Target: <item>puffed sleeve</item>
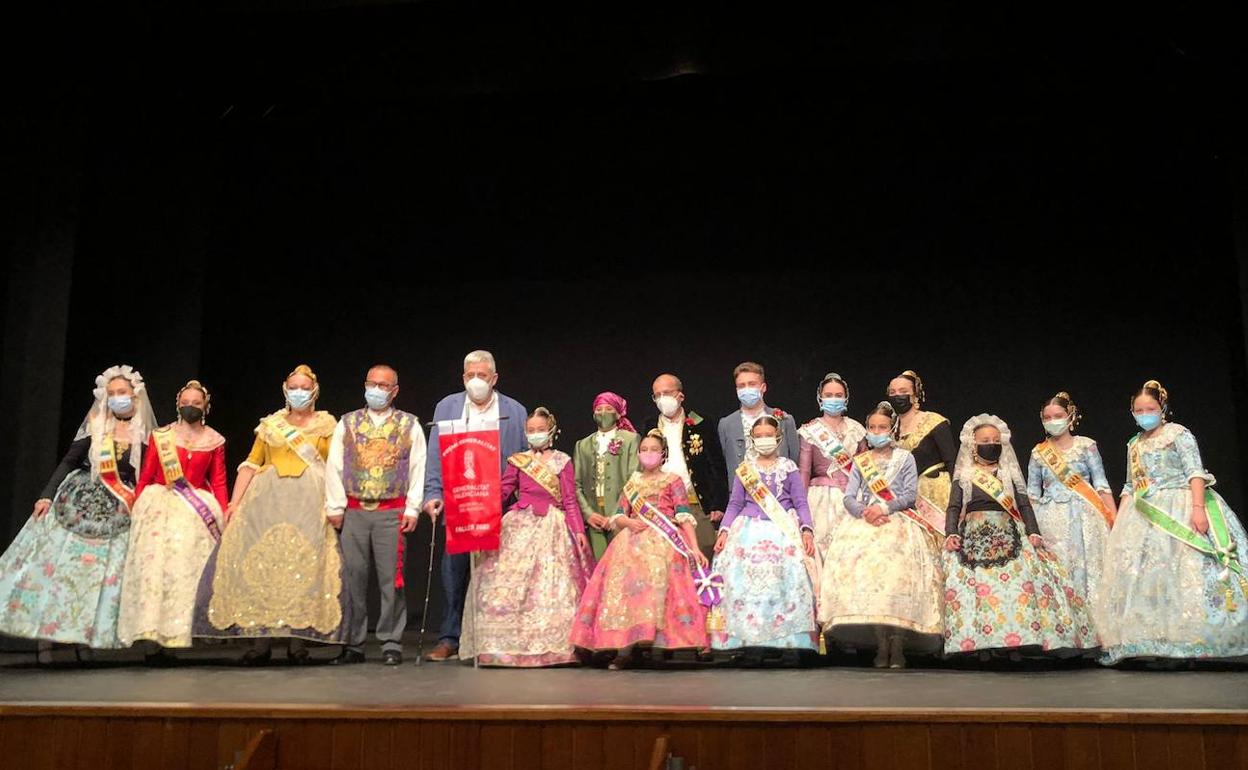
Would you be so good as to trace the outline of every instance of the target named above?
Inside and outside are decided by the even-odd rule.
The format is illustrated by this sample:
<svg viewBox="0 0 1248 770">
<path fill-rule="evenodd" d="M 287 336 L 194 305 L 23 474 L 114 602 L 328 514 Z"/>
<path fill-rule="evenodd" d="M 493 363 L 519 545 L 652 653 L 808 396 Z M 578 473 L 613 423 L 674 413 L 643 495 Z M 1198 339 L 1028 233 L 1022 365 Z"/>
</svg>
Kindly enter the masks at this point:
<svg viewBox="0 0 1248 770">
<path fill-rule="evenodd" d="M 734 475 L 732 487 L 728 503 L 725 510 L 725 514 L 720 523 L 720 529 L 725 531 L 730 528 L 733 522 L 744 507 L 747 501 L 747 497 L 742 482 Z"/>
<path fill-rule="evenodd" d="M 913 455 L 909 455 L 905 460 L 890 485 L 895 498 L 887 503 L 887 509 L 891 512 L 897 512 L 912 507 L 917 500 L 917 469 Z"/>
<path fill-rule="evenodd" d="M 504 464 L 504 471 L 501 482 L 501 493 L 504 509 L 519 488 L 520 478 L 520 471 L 516 466 L 509 462 Z"/>
<path fill-rule="evenodd" d="M 146 487 L 154 483 L 160 483 L 162 479 L 160 469 L 160 464 L 156 447 L 156 440 L 153 435 L 149 440 L 148 445 L 144 454 L 140 476 L 135 488 L 136 502 Z"/>
<path fill-rule="evenodd" d="M 566 523 L 569 530 L 575 534 L 585 533 L 585 526 L 580 507 L 577 500 L 574 464 L 570 460 L 564 466 L 559 475 Z"/>
<path fill-rule="evenodd" d="M 265 465 L 265 455 L 266 441 L 257 433 L 249 454 L 242 464 L 240 464 L 239 470 L 245 467 L 249 467 L 255 470 L 259 470 Z"/>
<path fill-rule="evenodd" d="M 1089 481 L 1097 492 L 1111 493 L 1111 487 L 1108 481 L 1096 441 L 1089 441 L 1086 453 L 1086 459 L 1091 477 Z"/>
<path fill-rule="evenodd" d="M 1188 481 L 1197 478 L 1201 478 L 1211 485 L 1216 480 L 1204 467 L 1197 442 L 1193 434 L 1184 427 L 1174 439 L 1174 447 L 1177 452 L 1185 476 Z"/>
<path fill-rule="evenodd" d="M 1044 466 L 1036 451 L 1033 449 L 1030 456 L 1027 474 L 1027 495 L 1033 500 L 1040 500 L 1043 496 Z"/>
<path fill-rule="evenodd" d="M 221 444 L 214 449 L 210 463 L 208 477 L 212 493 L 216 498 L 223 512 L 228 506 L 228 499 L 225 452 L 225 445 Z"/>
</svg>

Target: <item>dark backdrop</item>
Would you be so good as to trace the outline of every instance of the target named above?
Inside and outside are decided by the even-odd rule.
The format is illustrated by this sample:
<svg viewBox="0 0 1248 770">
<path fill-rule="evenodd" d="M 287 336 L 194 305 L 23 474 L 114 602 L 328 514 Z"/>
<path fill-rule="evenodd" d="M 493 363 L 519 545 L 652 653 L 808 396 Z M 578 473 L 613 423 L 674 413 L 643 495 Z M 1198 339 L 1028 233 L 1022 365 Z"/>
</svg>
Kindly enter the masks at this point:
<svg viewBox="0 0 1248 770">
<path fill-rule="evenodd" d="M 1037 409 L 1057 389 L 1069 389 L 1086 413 L 1081 431 L 1100 440 L 1115 489 L 1123 482 L 1128 394 L 1150 376 L 1172 390 L 1177 419 L 1193 429 L 1230 505 L 1244 510 L 1244 336 L 1234 235 L 1239 141 L 1215 96 L 1223 71 L 1216 60 L 1192 64 L 1161 36 L 1074 47 L 1060 52 L 935 39 L 870 47 L 841 30 L 821 48 L 795 27 L 796 53 L 771 37 L 768 62 L 749 35 L 700 37 L 686 19 L 672 22 L 681 33 L 636 41 L 626 32 L 560 37 L 557 51 L 532 27 L 517 41 L 492 28 L 469 76 L 399 44 L 406 33 L 427 43 L 458 25 L 421 9 L 244 16 L 226 31 L 243 52 L 206 63 L 174 55 L 181 77 L 122 56 L 116 68 L 142 75 L 132 89 L 106 98 L 83 87 L 50 115 L 30 112 L 6 158 L 17 215 L 4 220 L 12 263 L 5 326 L 8 399 L 27 439 L 4 450 L 9 537 L 22 525 L 35 493 L 89 405 L 92 376 L 113 363 L 131 363 L 147 375 L 161 420 L 170 419 L 177 385 L 197 376 L 214 392 L 211 424 L 227 436 L 231 468 L 245 457 L 256 420 L 280 405 L 280 380 L 296 363 L 309 362 L 322 378 L 322 407 L 338 414 L 360 406 L 363 374 L 371 362 L 389 361 L 401 374 L 400 406 L 428 418 L 437 399 L 458 388 L 461 357 L 478 346 L 496 353 L 503 392 L 560 416 L 562 449 L 592 430 L 590 399 L 607 388 L 628 397 L 635 422 L 650 413 L 649 382 L 663 370 L 682 376 L 691 407 L 714 419 L 736 408 L 730 369 L 747 358 L 767 365 L 771 403 L 804 420 L 815 415 L 814 386 L 831 369 L 850 380 L 852 416 L 861 418 L 902 368 L 923 374 L 932 408 L 955 423 L 986 410 L 1011 423 L 1020 457 L 1041 437 Z M 342 34 L 332 53 L 292 36 L 266 39 L 283 18 L 310 35 Z M 423 560 L 411 556 L 409 602 L 423 590 Z M 608 66 L 604 41 L 633 55 Z M 144 37 L 151 49 L 172 55 L 172 40 Z M 422 555 L 426 524 L 410 550 Z M 554 66 L 580 56 L 585 68 Z"/>
</svg>

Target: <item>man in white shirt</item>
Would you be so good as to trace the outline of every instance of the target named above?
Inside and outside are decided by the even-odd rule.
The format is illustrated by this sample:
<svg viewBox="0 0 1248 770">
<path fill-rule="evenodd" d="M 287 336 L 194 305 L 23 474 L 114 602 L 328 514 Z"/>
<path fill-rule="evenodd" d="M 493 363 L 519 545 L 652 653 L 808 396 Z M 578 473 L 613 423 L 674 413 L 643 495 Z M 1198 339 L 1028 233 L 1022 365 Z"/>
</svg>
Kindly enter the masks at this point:
<svg viewBox="0 0 1248 770">
<path fill-rule="evenodd" d="M 375 564 L 381 599 L 381 609 L 376 628 L 386 666 L 402 662 L 402 635 L 407 624 L 402 570 L 403 538 L 416 528 L 423 493 L 426 459 L 426 439 L 416 416 L 393 408 L 392 404 L 399 391 L 397 372 L 388 365 L 376 365 L 369 370 L 365 384 L 366 407 L 343 416 L 336 427 L 331 440 L 326 473 L 326 515 L 333 526 L 339 529 L 345 572 L 344 622 L 350 623 L 343 652 L 330 662 L 337 665 L 363 662 L 368 617 L 366 604 L 370 557 Z"/>
</svg>

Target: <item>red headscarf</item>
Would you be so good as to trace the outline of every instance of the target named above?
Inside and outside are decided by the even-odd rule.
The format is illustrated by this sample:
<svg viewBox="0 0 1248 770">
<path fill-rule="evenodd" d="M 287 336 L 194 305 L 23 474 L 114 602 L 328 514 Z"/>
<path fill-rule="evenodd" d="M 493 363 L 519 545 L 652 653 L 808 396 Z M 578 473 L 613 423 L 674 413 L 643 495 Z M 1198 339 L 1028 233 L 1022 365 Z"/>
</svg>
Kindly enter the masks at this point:
<svg viewBox="0 0 1248 770">
<path fill-rule="evenodd" d="M 605 404 L 612 407 L 616 411 L 619 416 L 617 426 L 624 430 L 635 433 L 637 432 L 630 420 L 627 417 L 627 404 L 626 400 L 617 394 L 610 392 L 604 392 L 597 395 L 594 399 L 592 409 L 596 410 L 599 405 Z"/>
</svg>

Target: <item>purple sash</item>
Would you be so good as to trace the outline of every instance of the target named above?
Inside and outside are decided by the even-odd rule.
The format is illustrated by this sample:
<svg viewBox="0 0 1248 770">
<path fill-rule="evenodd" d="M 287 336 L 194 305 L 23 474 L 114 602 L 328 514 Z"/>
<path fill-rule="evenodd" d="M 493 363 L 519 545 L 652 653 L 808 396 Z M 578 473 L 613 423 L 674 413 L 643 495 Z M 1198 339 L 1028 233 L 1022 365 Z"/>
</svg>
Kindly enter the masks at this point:
<svg viewBox="0 0 1248 770">
<path fill-rule="evenodd" d="M 722 599 L 723 578 L 718 573 L 709 571 L 698 564 L 680 532 L 670 520 L 642 497 L 637 485 L 630 480 L 623 490 L 633 512 L 664 538 L 674 550 L 688 561 L 701 604 L 709 608 L 718 605 Z"/>
<path fill-rule="evenodd" d="M 171 486 L 202 520 L 215 542 L 221 542 L 221 533 L 214 514 L 195 492 L 193 487 L 183 477 L 174 482 Z"/>
</svg>

